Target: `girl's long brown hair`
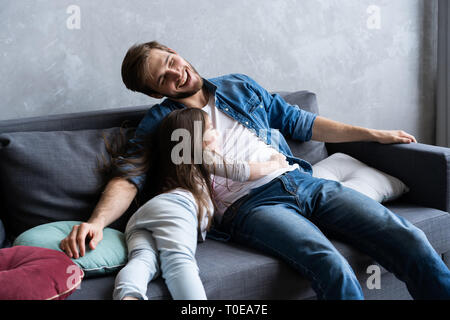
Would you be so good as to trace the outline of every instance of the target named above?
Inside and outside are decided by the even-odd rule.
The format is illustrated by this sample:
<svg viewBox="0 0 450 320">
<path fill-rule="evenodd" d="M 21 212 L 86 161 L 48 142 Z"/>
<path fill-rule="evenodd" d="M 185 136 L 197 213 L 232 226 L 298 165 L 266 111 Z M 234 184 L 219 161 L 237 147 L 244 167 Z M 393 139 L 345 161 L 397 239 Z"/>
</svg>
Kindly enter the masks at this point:
<svg viewBox="0 0 450 320">
<path fill-rule="evenodd" d="M 205 213 L 208 217 L 207 230 L 211 226 L 213 213 L 210 209 L 209 200 L 213 202 L 214 211 L 215 205 L 211 183 L 210 173 L 203 163 L 194 163 L 195 148 L 202 147 L 202 141 L 196 143 L 194 127 L 196 122 L 201 124 L 201 140 L 206 129 L 207 113 L 200 109 L 192 108 L 174 110 L 162 120 L 156 132 L 145 137 L 143 146 L 138 146 L 125 142 L 127 137 L 123 134 L 109 141 L 105 138 L 106 148 L 109 154 L 110 160 L 104 167 L 110 176 L 126 178 L 147 173 L 147 179 L 151 185 L 153 196 L 167 192 L 177 188 L 182 188 L 191 192 L 198 206 L 198 228 L 200 229 Z M 172 141 L 172 133 L 177 129 L 185 129 L 190 135 L 190 160 L 176 165 L 172 158 L 172 150 L 180 141 Z M 180 157 L 187 156 L 181 153 L 189 150 L 181 150 Z"/>
</svg>

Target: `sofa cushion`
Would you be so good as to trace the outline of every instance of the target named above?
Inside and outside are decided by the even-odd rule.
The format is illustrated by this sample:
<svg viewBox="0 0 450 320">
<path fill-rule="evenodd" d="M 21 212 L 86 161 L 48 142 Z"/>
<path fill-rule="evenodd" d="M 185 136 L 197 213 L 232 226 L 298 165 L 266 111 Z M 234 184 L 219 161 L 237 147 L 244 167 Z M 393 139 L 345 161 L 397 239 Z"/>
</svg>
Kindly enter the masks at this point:
<svg viewBox="0 0 450 320">
<path fill-rule="evenodd" d="M 294 156 L 298 157 L 307 161 L 312 165 L 324 159 L 328 156 L 327 150 L 324 142 L 314 141 L 300 142 L 295 140 L 287 139 L 287 142 Z M 302 109 L 319 115 L 319 111 L 316 94 L 306 91 L 298 91 L 296 92 L 277 92 L 282 96 L 285 101 L 292 105 L 297 105 Z"/>
<path fill-rule="evenodd" d="M 279 259 L 233 243 L 224 243 L 209 239 L 204 243 L 198 244 L 196 256 L 201 276 L 208 299 L 308 299 L 316 297 L 308 281 Z M 450 215 L 443 211 L 396 202 L 392 202 L 384 205 L 395 213 L 405 218 L 424 231 L 431 244 L 439 254 L 450 251 Z M 377 264 L 373 259 L 350 245 L 330 236 L 332 243 L 337 249 L 349 262 L 362 286 L 365 296 L 392 297 L 399 296 L 394 292 L 387 292 L 391 290 L 401 290 L 403 295 L 408 296 L 403 283 L 383 284 L 380 290 L 369 290 L 365 284 L 370 275 L 367 271 L 368 266 Z M 93 279 L 87 279 L 86 284 L 72 295 L 69 299 L 111 299 L 114 286 L 114 276 Z M 147 296 L 151 299 L 171 299 L 170 294 L 162 278 L 158 277 L 155 281 L 149 282 Z M 387 271 L 381 267 L 382 278 L 387 275 Z"/>
<path fill-rule="evenodd" d="M 371 198 L 380 203 L 395 200 L 405 193 L 409 191 L 408 187 L 400 180 L 377 169 L 373 168 L 350 156 L 342 153 L 336 153 L 313 165 L 313 176 L 319 178 L 337 181 L 346 187 L 351 188 Z"/>
<path fill-rule="evenodd" d="M 64 254 L 55 250 L 35 247 L 18 246 L 16 247 L 0 249 L 0 300 L 60 300 L 64 299 L 72 293 L 80 284 L 83 278 L 83 271 Z"/>
<path fill-rule="evenodd" d="M 14 238 L 24 231 L 41 224 L 58 221 L 86 221 L 91 215 L 97 203 L 106 182 L 105 176 L 98 169 L 102 154 L 107 155 L 102 134 L 110 135 L 118 132 L 118 128 L 102 130 L 57 131 L 51 132 L 20 132 L 0 134 L 0 202 L 2 206 L 2 218 L 8 235 Z M 123 231 L 130 212 L 110 226 Z"/>
<path fill-rule="evenodd" d="M 127 260 L 127 249 L 123 233 L 117 230 L 110 228 L 103 229 L 103 238 L 93 251 L 86 245 L 86 252 L 84 256 L 77 259 L 72 259 L 72 261 L 82 268 L 87 278 L 91 277 L 102 276 L 107 274 L 114 273 L 126 264 Z M 18 236 L 14 241 L 13 246 L 28 246 L 39 247 L 62 251 L 59 246 L 60 242 L 70 233 L 74 225 L 80 224 L 82 221 L 61 221 L 40 225 L 26 231 Z"/>
</svg>

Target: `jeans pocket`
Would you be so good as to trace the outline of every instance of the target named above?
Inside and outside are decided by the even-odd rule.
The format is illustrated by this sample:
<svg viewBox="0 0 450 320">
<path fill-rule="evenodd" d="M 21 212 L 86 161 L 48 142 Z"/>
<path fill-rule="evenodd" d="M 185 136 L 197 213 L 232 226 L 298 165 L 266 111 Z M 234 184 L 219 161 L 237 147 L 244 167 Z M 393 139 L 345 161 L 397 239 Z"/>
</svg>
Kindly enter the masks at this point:
<svg viewBox="0 0 450 320">
<path fill-rule="evenodd" d="M 297 195 L 298 186 L 297 185 L 289 175 L 289 171 L 288 173 L 283 174 L 277 178 L 282 182 L 282 183 L 284 190 L 290 194 L 294 196 L 298 196 Z"/>
<path fill-rule="evenodd" d="M 301 191 L 300 189 L 301 187 L 299 182 L 295 180 L 295 178 L 289 173 L 293 173 L 292 172 L 288 172 L 277 178 L 281 181 L 284 191 L 293 196 L 299 209 L 301 213 L 305 216 L 306 212 L 306 208 L 305 204 L 308 199 L 307 194 Z"/>
</svg>

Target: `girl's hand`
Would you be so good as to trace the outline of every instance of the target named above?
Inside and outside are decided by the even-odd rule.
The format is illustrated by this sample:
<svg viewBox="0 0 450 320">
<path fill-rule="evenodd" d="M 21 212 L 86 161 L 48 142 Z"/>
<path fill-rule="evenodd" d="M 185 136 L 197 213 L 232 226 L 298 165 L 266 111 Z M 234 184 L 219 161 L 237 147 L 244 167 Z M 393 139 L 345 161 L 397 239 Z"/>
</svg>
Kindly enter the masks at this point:
<svg viewBox="0 0 450 320">
<path fill-rule="evenodd" d="M 287 161 L 285 156 L 280 153 L 276 153 L 271 156 L 270 161 L 272 161 L 276 163 L 278 169 L 282 168 L 286 168 L 289 167 L 289 163 Z"/>
<path fill-rule="evenodd" d="M 205 133 L 203 137 L 203 148 L 212 151 L 218 151 L 218 142 L 219 138 L 218 134 L 216 130 L 212 128 L 209 128 Z"/>
<path fill-rule="evenodd" d="M 280 169 L 289 167 L 289 164 L 286 159 L 285 156 L 277 152 L 270 157 L 269 161 L 261 162 L 249 162 L 250 168 L 250 176 L 248 180 L 252 181 L 258 179 L 267 175 L 275 171 Z"/>
</svg>

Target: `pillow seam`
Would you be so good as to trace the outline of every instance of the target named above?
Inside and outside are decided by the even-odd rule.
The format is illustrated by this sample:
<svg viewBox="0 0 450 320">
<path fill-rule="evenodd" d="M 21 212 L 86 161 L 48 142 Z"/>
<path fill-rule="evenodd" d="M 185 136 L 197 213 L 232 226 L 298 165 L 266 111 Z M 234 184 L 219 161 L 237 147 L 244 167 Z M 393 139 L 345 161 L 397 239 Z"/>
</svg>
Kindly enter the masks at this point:
<svg viewBox="0 0 450 320">
<path fill-rule="evenodd" d="M 93 271 L 107 269 L 111 269 L 119 267 L 126 265 L 126 263 L 123 263 L 125 264 L 121 264 L 112 266 L 103 266 L 96 268 L 84 268 L 82 267 L 83 270 L 88 271 Z"/>
<path fill-rule="evenodd" d="M 45 299 L 48 300 L 55 300 L 57 298 L 70 292 L 77 288 L 81 283 L 85 275 L 85 274 L 82 268 L 79 269 L 82 271 L 82 274 L 78 282 L 72 287 L 67 290 L 52 297 Z"/>
</svg>

